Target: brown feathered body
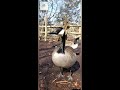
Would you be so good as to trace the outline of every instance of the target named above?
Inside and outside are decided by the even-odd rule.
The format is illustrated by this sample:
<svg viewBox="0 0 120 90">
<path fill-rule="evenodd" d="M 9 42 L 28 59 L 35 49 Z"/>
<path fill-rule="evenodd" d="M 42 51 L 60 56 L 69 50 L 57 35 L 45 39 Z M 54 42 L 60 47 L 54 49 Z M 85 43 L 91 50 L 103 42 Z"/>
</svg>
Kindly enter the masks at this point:
<svg viewBox="0 0 120 90">
<path fill-rule="evenodd" d="M 59 67 L 66 68 L 68 68 L 72 66 L 76 61 L 76 54 L 74 52 L 73 48 L 69 46 L 65 46 L 65 53 L 60 53 L 56 52 L 58 51 L 60 47 L 56 47 L 53 52 L 52 55 L 52 60 L 55 65 Z"/>
</svg>

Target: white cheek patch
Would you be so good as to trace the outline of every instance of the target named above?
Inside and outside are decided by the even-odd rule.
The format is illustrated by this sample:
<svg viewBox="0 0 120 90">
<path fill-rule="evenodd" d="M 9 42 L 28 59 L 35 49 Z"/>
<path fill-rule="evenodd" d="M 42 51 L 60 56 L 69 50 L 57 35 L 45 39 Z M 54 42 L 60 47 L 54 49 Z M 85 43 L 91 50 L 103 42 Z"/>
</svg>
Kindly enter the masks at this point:
<svg viewBox="0 0 120 90">
<path fill-rule="evenodd" d="M 78 44 L 73 44 L 71 47 L 74 49 L 76 49 L 78 46 Z"/>
<path fill-rule="evenodd" d="M 64 30 L 63 28 L 59 33 L 59 35 L 63 35 L 65 31 Z"/>
</svg>

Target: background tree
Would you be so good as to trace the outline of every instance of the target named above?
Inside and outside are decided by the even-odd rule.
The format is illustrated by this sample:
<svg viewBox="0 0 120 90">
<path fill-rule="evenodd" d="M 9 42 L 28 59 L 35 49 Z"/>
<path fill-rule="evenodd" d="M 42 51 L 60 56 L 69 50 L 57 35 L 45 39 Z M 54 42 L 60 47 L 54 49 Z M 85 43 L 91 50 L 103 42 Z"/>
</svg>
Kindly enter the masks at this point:
<svg viewBox="0 0 120 90">
<path fill-rule="evenodd" d="M 69 21 L 69 23 L 74 23 L 72 24 L 80 23 L 81 21 L 80 17 L 81 19 L 80 10 L 81 0 L 48 0 L 48 4 L 49 2 L 48 7 L 49 5 L 48 10 L 48 12 L 40 11 L 40 8 L 39 11 L 39 20 L 40 24 L 44 24 L 40 22 L 43 22 L 44 20 L 45 14 L 47 14 L 48 18 L 48 24 L 54 24 L 59 23 L 63 21 L 63 17 L 66 16 L 67 16 L 67 17 Z"/>
</svg>

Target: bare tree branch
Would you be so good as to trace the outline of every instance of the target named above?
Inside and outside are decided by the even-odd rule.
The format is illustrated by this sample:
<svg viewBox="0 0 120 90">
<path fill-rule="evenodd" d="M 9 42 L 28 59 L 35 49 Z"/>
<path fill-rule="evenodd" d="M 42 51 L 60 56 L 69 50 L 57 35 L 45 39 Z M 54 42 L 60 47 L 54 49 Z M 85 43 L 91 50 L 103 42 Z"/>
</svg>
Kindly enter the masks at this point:
<svg viewBox="0 0 120 90">
<path fill-rule="evenodd" d="M 50 20 L 53 16 L 54 18 L 55 13 L 57 12 L 58 4 L 59 3 L 56 3 L 57 5 L 55 12 L 53 14 L 49 19 Z"/>
<path fill-rule="evenodd" d="M 51 6 L 52 8 L 50 12 L 49 18 L 50 17 L 53 9 L 53 0 L 51 0 L 52 2 Z"/>
</svg>

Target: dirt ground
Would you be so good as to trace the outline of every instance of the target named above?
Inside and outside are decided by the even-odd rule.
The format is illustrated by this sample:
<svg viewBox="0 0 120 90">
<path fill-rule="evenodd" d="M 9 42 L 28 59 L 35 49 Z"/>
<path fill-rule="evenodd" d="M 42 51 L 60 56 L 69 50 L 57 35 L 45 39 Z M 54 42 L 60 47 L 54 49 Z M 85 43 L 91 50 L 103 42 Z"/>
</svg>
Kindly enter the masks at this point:
<svg viewBox="0 0 120 90">
<path fill-rule="evenodd" d="M 55 48 L 51 46 L 55 45 L 60 43 L 58 42 L 53 41 L 55 42 L 41 41 L 39 41 L 39 62 L 38 60 L 39 64 L 39 69 L 38 67 L 39 71 L 38 84 L 38 89 L 41 90 L 81 90 L 82 82 L 82 67 L 81 69 L 82 65 L 81 56 L 80 50 L 81 48 L 80 44 L 79 46 L 76 50 L 75 52 L 78 53 L 77 57 L 77 61 L 72 67 L 73 74 L 72 77 L 73 77 L 73 81 L 68 81 L 68 78 L 67 77 L 69 74 L 70 73 L 69 70 L 65 70 L 64 68 L 64 77 L 62 78 L 57 78 L 57 76 L 60 72 L 60 71 L 59 67 L 55 66 L 52 62 L 51 55 L 54 49 Z"/>
</svg>

